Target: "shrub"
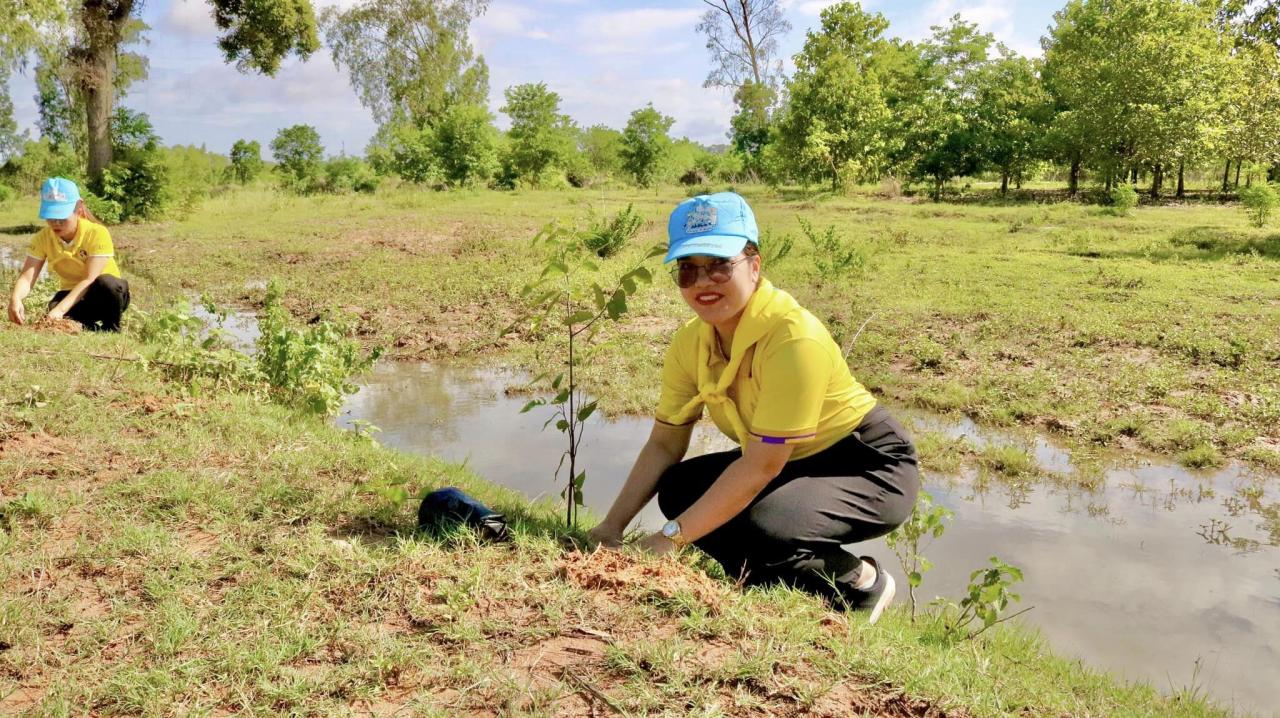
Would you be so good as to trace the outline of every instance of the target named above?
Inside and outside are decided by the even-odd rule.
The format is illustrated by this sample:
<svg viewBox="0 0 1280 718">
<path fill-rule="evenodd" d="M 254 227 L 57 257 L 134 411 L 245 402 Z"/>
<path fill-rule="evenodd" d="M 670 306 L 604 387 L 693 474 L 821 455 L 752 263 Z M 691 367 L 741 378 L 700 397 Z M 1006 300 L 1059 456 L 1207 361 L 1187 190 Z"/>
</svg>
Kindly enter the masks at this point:
<svg viewBox="0 0 1280 718">
<path fill-rule="evenodd" d="M 637 235 L 643 223 L 643 219 L 630 203 L 626 208 L 606 219 L 593 219 L 583 238 L 586 247 L 600 257 L 605 258 L 617 254 L 627 242 Z"/>
<path fill-rule="evenodd" d="M 1112 190 L 1109 197 L 1110 201 L 1111 210 L 1115 215 L 1124 216 L 1138 204 L 1138 194 L 1131 184 L 1117 184 Z"/>
<path fill-rule="evenodd" d="M 99 197 L 87 189 L 82 192 L 82 197 L 90 212 L 105 224 L 116 224 L 120 222 L 123 209 L 120 203 L 116 201 Z"/>
<path fill-rule="evenodd" d="M 1256 227 L 1260 228 L 1266 225 L 1275 209 L 1280 203 L 1280 196 L 1270 184 L 1260 183 L 1253 186 L 1240 189 L 1239 194 L 1242 204 L 1251 223 Z"/>
<path fill-rule="evenodd" d="M 1 170 L 4 182 L 21 193 L 35 194 L 46 177 L 59 176 L 75 179 L 82 177 L 82 168 L 79 160 L 67 145 L 56 145 L 45 139 L 27 141 L 22 144 L 20 153 L 10 157 Z"/>
<path fill-rule="evenodd" d="M 492 117 L 487 108 L 480 105 L 454 104 L 430 131 L 430 150 L 437 159 L 440 172 L 446 182 L 454 186 L 468 186 L 485 182 L 499 170 L 498 151 L 498 135 L 491 123 Z"/>
<path fill-rule="evenodd" d="M 363 357 L 356 341 L 348 337 L 341 325 L 327 318 L 321 318 L 302 327 L 295 326 L 288 312 L 281 302 L 282 290 L 274 280 L 268 285 L 260 325 L 260 335 L 257 341 L 257 368 L 280 403 L 297 406 L 319 414 L 332 415 L 340 408 L 346 395 L 357 390 L 350 377 L 370 369 L 381 352 L 377 349 Z"/>
<path fill-rule="evenodd" d="M 835 278 L 847 272 L 859 273 L 867 269 L 869 262 L 867 254 L 860 248 L 847 243 L 839 236 L 835 225 L 830 225 L 819 234 L 812 225 L 802 217 L 797 217 L 803 233 L 814 247 L 813 263 L 821 281 Z"/>
<path fill-rule="evenodd" d="M 371 193 L 375 192 L 381 180 L 369 164 L 357 158 L 347 157 L 341 157 L 330 160 L 325 167 L 325 190 L 334 193 L 348 193 L 352 192 Z"/>
<path fill-rule="evenodd" d="M 6 184 L 0 183 L 0 202 L 6 202 L 17 196 L 17 192 Z"/>
<path fill-rule="evenodd" d="M 120 107 L 112 118 L 114 161 L 104 169 L 102 180 L 98 186 L 89 188 L 101 201 L 100 206 L 105 212 L 97 216 L 105 221 L 112 221 L 109 215 L 116 214 L 116 221 L 124 221 L 154 219 L 162 214 L 171 200 L 170 177 L 162 148 L 147 115 Z"/>
</svg>

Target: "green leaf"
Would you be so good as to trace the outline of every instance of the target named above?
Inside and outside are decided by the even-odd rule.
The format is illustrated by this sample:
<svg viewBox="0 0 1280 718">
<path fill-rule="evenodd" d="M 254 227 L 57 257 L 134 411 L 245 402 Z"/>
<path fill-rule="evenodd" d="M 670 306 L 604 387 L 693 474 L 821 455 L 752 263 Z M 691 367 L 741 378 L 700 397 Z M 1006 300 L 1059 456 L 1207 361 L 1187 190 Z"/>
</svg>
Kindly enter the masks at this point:
<svg viewBox="0 0 1280 718">
<path fill-rule="evenodd" d="M 570 315 L 564 322 L 568 325 L 578 324 L 588 320 L 595 316 L 594 312 L 583 310 L 581 310 Z"/>
<path fill-rule="evenodd" d="M 636 291 L 636 283 L 630 276 L 622 278 L 621 282 L 623 290 L 628 294 L 634 294 Z"/>
<path fill-rule="evenodd" d="M 569 429 L 569 422 L 563 419 L 561 419 L 556 422 L 556 427 L 559 431 L 564 432 Z"/>
<path fill-rule="evenodd" d="M 567 402 L 570 395 L 570 388 L 566 387 L 561 389 L 551 401 L 552 405 L 561 405 Z"/>
<path fill-rule="evenodd" d="M 647 284 L 652 282 L 653 276 L 650 270 L 645 267 L 641 266 L 635 268 L 631 273 L 635 278 Z"/>
<path fill-rule="evenodd" d="M 521 414 L 526 413 L 536 407 L 543 405 L 545 402 L 540 399 L 536 399 L 530 401 L 524 405 L 520 412 Z"/>
<path fill-rule="evenodd" d="M 593 401 L 581 407 L 577 412 L 577 418 L 579 422 L 584 421 L 593 414 L 597 407 L 597 401 Z"/>
<path fill-rule="evenodd" d="M 552 388 L 558 390 L 566 375 L 562 372 L 556 376 L 552 382 Z"/>
</svg>

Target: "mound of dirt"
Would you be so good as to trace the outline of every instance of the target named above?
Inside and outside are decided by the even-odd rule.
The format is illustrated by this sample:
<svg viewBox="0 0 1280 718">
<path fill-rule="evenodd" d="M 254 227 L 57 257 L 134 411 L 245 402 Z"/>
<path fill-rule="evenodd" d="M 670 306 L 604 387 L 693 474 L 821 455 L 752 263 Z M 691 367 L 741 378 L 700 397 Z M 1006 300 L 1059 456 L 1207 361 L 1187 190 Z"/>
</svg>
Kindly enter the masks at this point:
<svg viewBox="0 0 1280 718">
<path fill-rule="evenodd" d="M 658 560 L 635 557 L 616 551 L 599 550 L 587 554 L 569 553 L 558 561 L 556 575 L 589 590 L 599 590 L 620 598 L 632 597 L 637 594 L 670 599 L 679 594 L 690 594 L 713 609 L 718 609 L 726 596 L 726 587 L 701 573 L 691 570 L 672 559 Z"/>
<path fill-rule="evenodd" d="M 33 330 L 53 333 L 74 335 L 79 333 L 83 330 L 83 326 L 79 323 L 73 320 L 64 318 L 58 319 L 52 319 L 45 317 L 39 320 L 32 325 Z"/>
</svg>

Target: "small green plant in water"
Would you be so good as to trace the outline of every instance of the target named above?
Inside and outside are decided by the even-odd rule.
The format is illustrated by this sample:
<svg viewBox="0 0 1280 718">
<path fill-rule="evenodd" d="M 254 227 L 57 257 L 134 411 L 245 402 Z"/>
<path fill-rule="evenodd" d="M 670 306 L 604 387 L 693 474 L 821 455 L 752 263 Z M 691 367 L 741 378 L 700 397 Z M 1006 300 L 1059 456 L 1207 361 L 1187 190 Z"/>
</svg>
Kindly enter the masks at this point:
<svg viewBox="0 0 1280 718">
<path fill-rule="evenodd" d="M 606 219 L 592 219 L 589 228 L 583 235 L 583 240 L 587 248 L 603 259 L 616 255 L 630 240 L 636 236 L 643 224 L 643 218 L 634 209 L 631 203 L 626 208 Z"/>
<path fill-rule="evenodd" d="M 149 365 L 160 370 L 166 379 L 185 385 L 192 391 L 198 391 L 201 385 L 212 384 L 213 388 L 252 391 L 261 385 L 261 379 L 253 360 L 230 346 L 221 326 L 224 315 L 206 301 L 206 309 L 219 320 L 212 328 L 196 314 L 188 301 L 182 300 L 167 308 L 156 312 L 132 311 L 128 325 L 129 331 L 148 348 L 145 359 Z"/>
<path fill-rule="evenodd" d="M 915 508 L 910 518 L 886 537 L 886 544 L 895 553 L 907 578 L 911 621 L 915 621 L 917 609 L 915 590 L 921 585 L 924 574 L 934 566 L 922 553 L 923 548 L 933 539 L 938 538 L 946 530 L 946 522 L 954 516 L 953 512 L 943 506 L 935 505 L 931 496 L 922 490 L 918 496 Z"/>
<path fill-rule="evenodd" d="M 798 216 L 797 219 L 805 236 L 813 246 L 813 263 L 820 282 L 835 279 L 847 273 L 862 272 L 867 268 L 869 260 L 866 253 L 861 249 L 846 242 L 840 237 L 834 224 L 828 226 L 821 232 L 816 231 L 810 222 Z"/>
<path fill-rule="evenodd" d="M 1243 206 L 1251 224 L 1259 228 L 1264 227 L 1269 221 L 1277 206 L 1280 206 L 1280 196 L 1270 184 L 1260 183 L 1250 187 L 1240 188 L 1239 195 Z"/>
<path fill-rule="evenodd" d="M 540 406 L 551 406 L 553 411 L 543 428 L 552 424 L 566 437 L 567 445 L 555 473 L 557 480 L 567 460 L 570 479 L 561 495 L 566 501 L 566 524 L 574 528 L 583 499 L 586 472 L 578 468 L 578 454 L 586 421 L 597 409 L 597 401 L 588 401 L 580 385 L 577 370 L 591 355 L 596 333 L 603 323 L 619 321 L 628 310 L 628 299 L 637 293 L 641 286 L 652 283 L 652 273 L 645 265 L 648 260 L 665 252 L 665 247 L 658 245 L 651 248 L 639 262 L 606 286 L 600 283 L 605 273 L 595 261 L 596 252 L 575 233 L 553 222 L 537 233 L 532 241 L 533 246 L 544 251 L 544 266 L 538 277 L 522 288 L 521 295 L 525 298 L 527 313 L 517 324 L 528 322 L 533 333 L 553 332 L 559 339 L 555 350 L 564 354 L 556 361 L 565 368 L 549 381 L 554 395 L 531 400 L 521 409 L 522 414 Z M 543 374 L 535 382 L 548 378 Z"/>
</svg>

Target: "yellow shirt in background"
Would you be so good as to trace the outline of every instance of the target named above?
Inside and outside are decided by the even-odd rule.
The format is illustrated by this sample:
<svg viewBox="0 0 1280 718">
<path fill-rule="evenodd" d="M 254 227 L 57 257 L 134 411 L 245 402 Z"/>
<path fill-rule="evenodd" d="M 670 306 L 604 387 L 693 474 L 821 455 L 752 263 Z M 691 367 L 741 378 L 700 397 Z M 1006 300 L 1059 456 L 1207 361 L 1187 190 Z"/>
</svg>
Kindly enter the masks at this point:
<svg viewBox="0 0 1280 718">
<path fill-rule="evenodd" d="M 47 226 L 33 236 L 28 252 L 31 257 L 45 261 L 49 269 L 61 279 L 61 289 L 69 290 L 86 277 L 88 258 L 93 257 L 107 257 L 109 261 L 101 274 L 121 278 L 120 270 L 114 259 L 114 246 L 108 230 L 103 226 L 81 218 L 78 222 L 75 238 L 67 245 Z"/>
<path fill-rule="evenodd" d="M 655 417 L 666 424 L 683 425 L 697 420 L 706 406 L 717 428 L 741 444 L 749 440 L 797 445 L 790 459 L 804 458 L 824 450 L 850 434 L 876 405 L 876 399 L 852 376 L 840 350 L 823 324 L 790 296 L 763 279 L 749 301 L 735 333 L 729 359 L 721 355 L 712 326 L 696 318 L 678 330 L 665 356 L 661 396 Z"/>
</svg>

